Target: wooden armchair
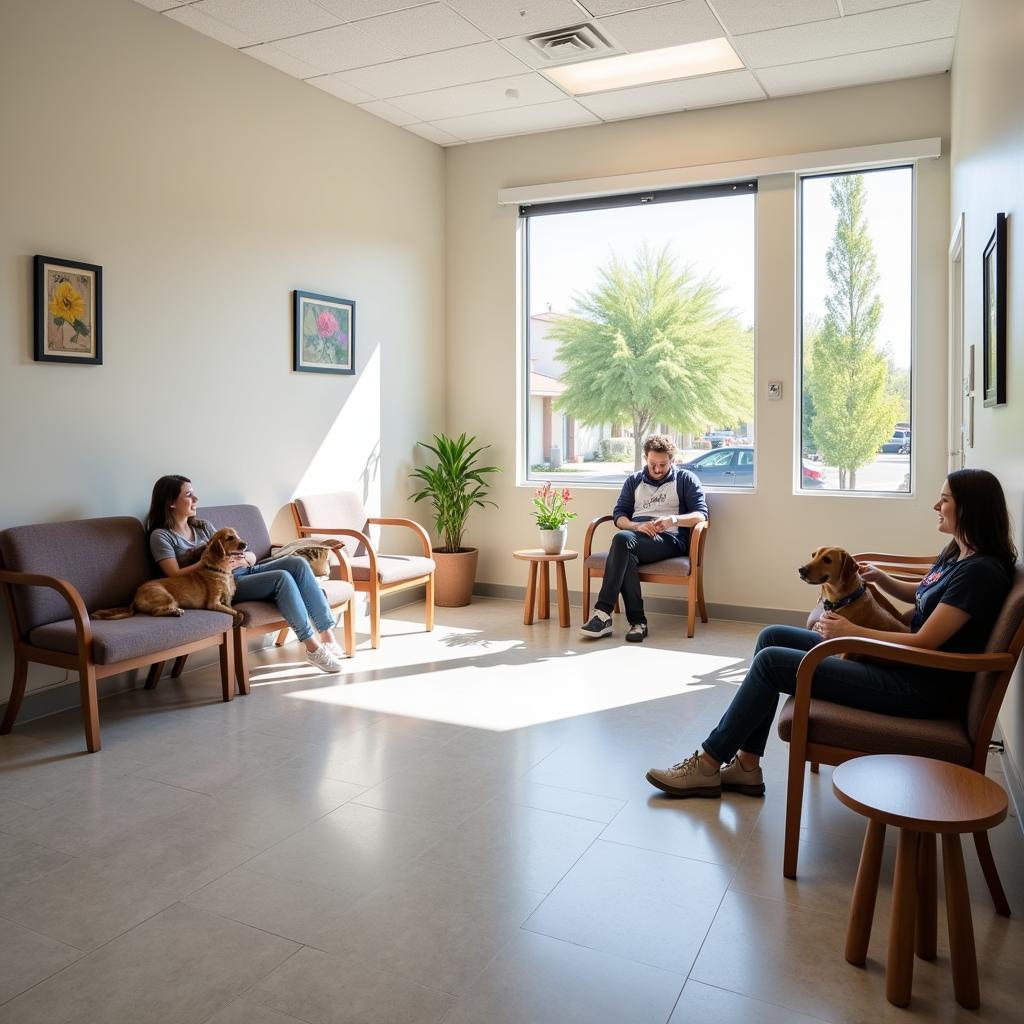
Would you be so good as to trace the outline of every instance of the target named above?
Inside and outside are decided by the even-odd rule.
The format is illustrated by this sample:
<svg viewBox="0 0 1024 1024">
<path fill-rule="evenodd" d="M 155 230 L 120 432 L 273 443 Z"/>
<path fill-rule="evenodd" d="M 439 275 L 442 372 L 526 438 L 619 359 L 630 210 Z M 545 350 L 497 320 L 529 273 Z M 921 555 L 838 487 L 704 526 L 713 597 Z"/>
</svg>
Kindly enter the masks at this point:
<svg viewBox="0 0 1024 1024">
<path fill-rule="evenodd" d="M 638 567 L 640 581 L 687 586 L 687 637 L 692 638 L 695 632 L 695 623 L 698 610 L 703 623 L 709 622 L 704 600 L 703 579 L 704 548 L 709 524 L 707 520 L 691 528 L 689 555 L 671 558 Z M 583 622 L 590 618 L 591 578 L 603 578 L 608 551 L 592 552 L 593 536 L 601 524 L 614 521 L 612 515 L 603 515 L 592 520 L 585 535 L 583 555 Z"/>
<path fill-rule="evenodd" d="M 339 493 L 297 497 L 290 505 L 298 537 L 325 535 L 342 537 L 355 591 L 368 594 L 371 629 L 371 647 L 378 648 L 380 640 L 380 602 L 382 596 L 419 586 L 425 586 L 425 627 L 428 632 L 433 630 L 434 608 L 434 581 L 435 563 L 431 556 L 430 537 L 421 525 L 409 519 L 369 517 L 357 495 L 350 493 Z M 369 528 L 374 525 L 403 527 L 415 533 L 422 547 L 423 556 L 386 555 L 379 553 L 369 535 Z"/>
<path fill-rule="evenodd" d="M 806 761 L 836 765 L 854 757 L 880 753 L 912 754 L 957 763 L 984 774 L 990 739 L 1005 692 L 1024 645 L 1024 567 L 1017 565 L 1012 587 L 983 654 L 957 654 L 923 650 L 903 644 L 858 638 L 840 638 L 820 643 L 806 654 L 799 665 L 795 695 L 784 704 L 778 727 L 780 737 L 790 743 L 789 774 L 783 873 L 786 877 L 796 878 Z M 855 653 L 886 661 L 975 673 L 965 713 L 956 719 L 910 719 L 874 713 L 812 699 L 814 670 L 827 657 L 843 653 Z M 979 860 L 998 914 L 1008 916 L 1010 910 L 997 873 L 986 832 L 973 834 Z M 880 564 L 897 576 L 902 570 L 910 580 L 922 574 L 934 559 L 868 554 L 855 557 Z"/>
</svg>

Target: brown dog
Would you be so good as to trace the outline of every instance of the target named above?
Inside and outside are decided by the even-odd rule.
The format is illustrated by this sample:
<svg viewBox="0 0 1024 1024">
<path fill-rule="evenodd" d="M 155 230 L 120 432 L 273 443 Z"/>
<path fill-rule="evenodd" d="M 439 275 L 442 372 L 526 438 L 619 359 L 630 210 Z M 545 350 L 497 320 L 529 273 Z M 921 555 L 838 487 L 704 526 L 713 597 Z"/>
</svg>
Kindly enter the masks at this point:
<svg viewBox="0 0 1024 1024">
<path fill-rule="evenodd" d="M 187 574 L 146 582 L 139 587 L 129 607 L 102 610 L 91 613 L 91 617 L 99 619 L 122 619 L 140 613 L 156 616 L 181 616 L 185 609 L 204 609 L 222 612 L 231 615 L 236 626 L 242 622 L 244 614 L 230 606 L 236 587 L 235 580 L 229 567 L 231 554 L 245 550 L 246 544 L 232 528 L 217 530 L 203 552 L 200 561 L 202 568 Z"/>
<path fill-rule="evenodd" d="M 889 601 L 870 584 L 863 583 L 858 571 L 857 563 L 846 550 L 835 547 L 822 547 L 814 551 L 810 561 L 798 569 L 800 577 L 807 583 L 821 586 L 821 599 L 808 618 L 807 628 L 811 629 L 825 611 L 832 611 L 854 623 L 868 628 L 898 632 L 909 632 L 909 628 Z"/>
</svg>

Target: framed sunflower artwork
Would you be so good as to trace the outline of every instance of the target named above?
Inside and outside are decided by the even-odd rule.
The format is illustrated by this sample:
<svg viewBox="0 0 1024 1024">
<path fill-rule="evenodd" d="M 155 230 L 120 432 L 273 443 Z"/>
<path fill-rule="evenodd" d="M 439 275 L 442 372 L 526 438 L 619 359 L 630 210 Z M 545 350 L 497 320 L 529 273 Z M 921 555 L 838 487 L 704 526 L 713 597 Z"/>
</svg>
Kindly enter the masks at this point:
<svg viewBox="0 0 1024 1024">
<path fill-rule="evenodd" d="M 294 294 L 294 371 L 355 375 L 354 349 L 355 333 L 355 301 L 296 290 Z"/>
<path fill-rule="evenodd" d="M 101 365 L 102 361 L 102 267 L 90 264 L 37 255 L 34 259 L 34 360 L 42 361 Z"/>
</svg>

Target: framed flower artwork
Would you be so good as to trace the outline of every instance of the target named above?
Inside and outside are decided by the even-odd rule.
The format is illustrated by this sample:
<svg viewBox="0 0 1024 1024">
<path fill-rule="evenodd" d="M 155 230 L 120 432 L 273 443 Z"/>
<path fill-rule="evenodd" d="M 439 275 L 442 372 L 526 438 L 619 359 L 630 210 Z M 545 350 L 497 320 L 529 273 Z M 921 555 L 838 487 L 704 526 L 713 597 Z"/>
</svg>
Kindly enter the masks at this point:
<svg viewBox="0 0 1024 1024">
<path fill-rule="evenodd" d="M 1006 404 L 1007 267 L 1007 219 L 1004 213 L 996 213 L 996 226 L 985 248 L 983 258 L 983 331 L 984 407 L 990 407 Z"/>
<path fill-rule="evenodd" d="M 100 266 L 69 260 L 36 255 L 34 259 L 34 360 L 40 361 L 101 365 L 102 361 L 102 270 Z"/>
<path fill-rule="evenodd" d="M 355 301 L 296 290 L 294 294 L 294 371 L 344 374 L 355 375 L 354 343 L 355 317 Z"/>
</svg>

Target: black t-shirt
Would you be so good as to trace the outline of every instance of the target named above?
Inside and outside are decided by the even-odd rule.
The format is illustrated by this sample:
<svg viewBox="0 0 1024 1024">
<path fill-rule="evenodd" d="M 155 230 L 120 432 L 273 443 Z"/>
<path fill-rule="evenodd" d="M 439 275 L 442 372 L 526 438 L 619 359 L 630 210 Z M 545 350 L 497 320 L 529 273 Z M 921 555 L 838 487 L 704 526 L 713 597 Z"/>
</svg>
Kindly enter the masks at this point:
<svg viewBox="0 0 1024 1024">
<path fill-rule="evenodd" d="M 917 587 L 915 614 L 911 623 L 911 631 L 916 633 L 939 604 L 947 604 L 969 614 L 970 618 L 939 650 L 956 653 L 977 653 L 983 651 L 1011 586 L 1010 568 L 992 556 L 973 555 L 962 559 L 940 557 Z"/>
</svg>

